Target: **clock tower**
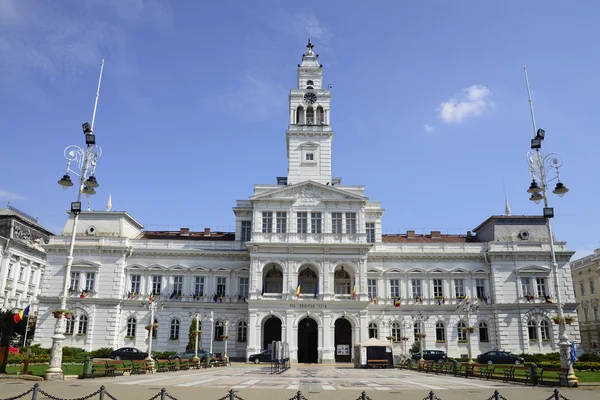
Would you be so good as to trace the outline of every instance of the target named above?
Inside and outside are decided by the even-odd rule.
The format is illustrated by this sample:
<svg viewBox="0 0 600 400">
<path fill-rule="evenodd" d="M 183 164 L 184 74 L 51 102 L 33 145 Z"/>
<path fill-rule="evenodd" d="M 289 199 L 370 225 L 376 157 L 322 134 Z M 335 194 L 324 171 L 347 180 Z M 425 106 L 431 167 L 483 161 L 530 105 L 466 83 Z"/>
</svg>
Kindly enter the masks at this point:
<svg viewBox="0 0 600 400">
<path fill-rule="evenodd" d="M 319 62 L 319 55 L 313 52 L 314 45 L 309 40 L 306 51 L 302 56 L 302 63 L 298 65 L 298 87 L 290 90 L 289 103 L 290 120 L 286 136 L 288 163 L 288 184 L 294 184 L 308 180 L 325 184 L 333 184 L 331 174 L 331 145 L 333 134 L 330 125 L 330 110 L 331 94 L 329 88 L 323 90 L 322 71 L 322 66 Z"/>
</svg>

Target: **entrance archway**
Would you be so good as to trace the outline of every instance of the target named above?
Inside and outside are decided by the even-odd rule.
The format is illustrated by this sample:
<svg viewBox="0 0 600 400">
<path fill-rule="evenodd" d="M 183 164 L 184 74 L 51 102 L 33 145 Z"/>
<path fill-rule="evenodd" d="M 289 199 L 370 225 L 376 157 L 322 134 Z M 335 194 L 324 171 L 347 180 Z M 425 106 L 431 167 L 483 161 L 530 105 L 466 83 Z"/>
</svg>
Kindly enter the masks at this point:
<svg viewBox="0 0 600 400">
<path fill-rule="evenodd" d="M 318 325 L 316 321 L 309 317 L 306 317 L 299 322 L 298 331 L 298 363 L 318 363 Z"/>
<path fill-rule="evenodd" d="M 351 362 L 352 342 L 352 328 L 350 322 L 344 318 L 340 318 L 335 321 L 335 362 Z"/>
<path fill-rule="evenodd" d="M 281 341 L 282 333 L 282 323 L 280 319 L 274 316 L 266 320 L 264 324 L 263 331 L 263 345 L 262 349 L 264 350 L 268 348 L 268 346 L 272 344 L 272 341 Z"/>
</svg>

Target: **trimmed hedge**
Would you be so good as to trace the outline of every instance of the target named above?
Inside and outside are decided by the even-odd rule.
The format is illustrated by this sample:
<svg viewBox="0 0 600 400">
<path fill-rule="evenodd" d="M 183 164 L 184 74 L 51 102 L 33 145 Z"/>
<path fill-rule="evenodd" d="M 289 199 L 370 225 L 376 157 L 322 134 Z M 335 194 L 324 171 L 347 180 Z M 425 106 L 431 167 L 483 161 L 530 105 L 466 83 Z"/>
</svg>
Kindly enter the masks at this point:
<svg viewBox="0 0 600 400">
<path fill-rule="evenodd" d="M 580 371 L 589 370 L 593 372 L 600 370 L 600 362 L 581 362 L 579 361 L 573 364 L 574 370 Z M 535 363 L 540 368 L 560 368 L 560 361 L 550 361 L 546 362 Z"/>
</svg>

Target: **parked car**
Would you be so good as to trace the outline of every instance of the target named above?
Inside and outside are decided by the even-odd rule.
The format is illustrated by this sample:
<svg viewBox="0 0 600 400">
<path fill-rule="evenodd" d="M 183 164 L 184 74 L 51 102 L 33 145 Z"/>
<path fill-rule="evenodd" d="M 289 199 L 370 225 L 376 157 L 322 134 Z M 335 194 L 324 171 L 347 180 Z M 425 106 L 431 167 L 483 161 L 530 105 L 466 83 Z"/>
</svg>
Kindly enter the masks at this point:
<svg viewBox="0 0 600 400">
<path fill-rule="evenodd" d="M 177 361 L 186 360 L 190 360 L 194 357 L 195 353 L 195 349 L 190 349 L 192 350 L 187 350 L 184 352 L 179 353 L 171 355 L 167 358 L 170 360 L 179 360 Z M 207 356 L 208 358 L 209 353 L 204 350 L 200 349 L 198 349 L 198 356 L 199 358 L 201 363 L 206 361 Z"/>
<path fill-rule="evenodd" d="M 490 351 L 485 353 L 478 355 L 477 362 L 483 364 L 483 363 L 494 364 L 524 364 L 524 358 L 502 351 Z"/>
<path fill-rule="evenodd" d="M 115 360 L 142 360 L 148 357 L 148 352 L 143 352 L 136 348 L 130 347 L 124 347 L 112 351 L 108 357 Z"/>
<path fill-rule="evenodd" d="M 262 362 L 270 362 L 272 358 L 272 353 L 270 349 L 267 349 L 260 353 L 251 355 L 249 358 L 249 362 L 254 362 L 255 364 L 259 364 Z"/>
<path fill-rule="evenodd" d="M 427 361 L 436 361 L 442 363 L 447 361 L 447 356 L 445 352 L 440 350 L 423 350 L 423 359 Z M 420 360 L 421 356 L 420 357 L 420 353 L 417 353 L 412 355 L 412 359 L 416 360 Z"/>
</svg>

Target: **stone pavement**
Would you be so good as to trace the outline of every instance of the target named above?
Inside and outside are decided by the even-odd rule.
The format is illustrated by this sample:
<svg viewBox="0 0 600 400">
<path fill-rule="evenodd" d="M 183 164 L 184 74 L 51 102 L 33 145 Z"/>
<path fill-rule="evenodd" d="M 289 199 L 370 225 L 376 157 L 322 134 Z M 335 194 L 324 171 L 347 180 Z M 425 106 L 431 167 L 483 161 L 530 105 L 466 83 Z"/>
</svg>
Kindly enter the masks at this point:
<svg viewBox="0 0 600 400">
<path fill-rule="evenodd" d="M 371 400 L 411 399 L 423 400 L 431 390 L 439 400 L 477 399 L 488 400 L 496 389 L 506 399 L 547 400 L 553 393 L 554 387 L 536 387 L 470 378 L 420 373 L 404 370 L 371 369 L 367 370 L 336 366 L 295 366 L 279 375 L 270 373 L 270 367 L 241 364 L 235 365 L 231 367 L 126 376 L 57 382 L 40 382 L 40 388 L 57 397 L 70 399 L 88 395 L 104 385 L 109 393 L 120 400 L 150 399 L 164 387 L 169 394 L 180 400 L 200 397 L 204 400 L 218 400 L 224 397 L 230 389 L 235 390 L 239 400 L 290 400 L 299 390 L 307 400 L 333 399 L 338 400 L 357 400 L 364 390 Z M 600 387 L 574 389 L 559 388 L 560 394 L 569 400 L 599 399 Z M 0 399 L 17 395 L 29 389 L 33 383 L 20 381 L 0 381 Z M 38 396 L 38 400 L 44 400 L 46 396 Z"/>
</svg>

